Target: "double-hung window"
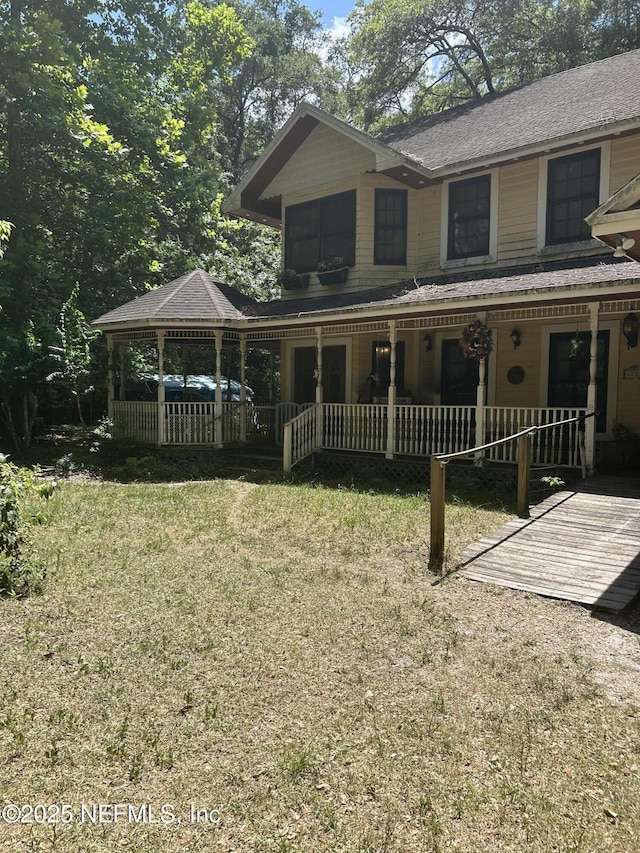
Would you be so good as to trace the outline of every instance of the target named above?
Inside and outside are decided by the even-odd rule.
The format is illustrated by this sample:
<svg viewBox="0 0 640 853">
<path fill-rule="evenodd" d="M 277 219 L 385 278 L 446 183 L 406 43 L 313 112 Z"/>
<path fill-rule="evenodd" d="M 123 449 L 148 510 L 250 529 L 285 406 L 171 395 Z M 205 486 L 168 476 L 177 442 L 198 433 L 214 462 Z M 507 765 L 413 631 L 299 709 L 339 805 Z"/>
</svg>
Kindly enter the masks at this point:
<svg viewBox="0 0 640 853">
<path fill-rule="evenodd" d="M 546 245 L 555 245 L 589 239 L 591 235 L 589 226 L 583 219 L 599 206 L 600 194 L 601 148 L 596 148 L 548 160 L 547 183 L 546 235 Z"/>
<path fill-rule="evenodd" d="M 406 265 L 407 257 L 407 190 L 401 189 L 375 189 L 375 225 L 374 258 L 375 264 L 400 265 Z"/>
<path fill-rule="evenodd" d="M 356 191 L 350 191 L 286 207 L 285 216 L 285 267 L 295 269 L 298 273 L 314 271 L 321 260 L 333 257 L 342 257 L 345 266 L 353 266 L 355 262 L 356 212 Z"/>
<path fill-rule="evenodd" d="M 453 260 L 486 256 L 490 254 L 491 196 L 491 174 L 449 183 L 448 215 L 447 260 Z"/>
</svg>

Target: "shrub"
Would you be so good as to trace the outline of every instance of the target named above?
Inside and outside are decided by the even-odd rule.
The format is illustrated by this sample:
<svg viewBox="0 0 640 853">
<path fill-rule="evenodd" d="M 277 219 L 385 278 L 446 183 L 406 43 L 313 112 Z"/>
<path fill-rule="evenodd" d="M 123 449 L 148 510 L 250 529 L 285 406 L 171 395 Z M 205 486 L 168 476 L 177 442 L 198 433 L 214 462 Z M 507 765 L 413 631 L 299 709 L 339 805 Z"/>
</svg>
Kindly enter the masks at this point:
<svg viewBox="0 0 640 853">
<path fill-rule="evenodd" d="M 52 496 L 56 484 L 52 482 L 39 482 L 34 471 L 21 468 L 9 462 L 7 456 L 0 454 L 0 597 L 7 596 L 23 597 L 31 593 L 40 591 L 45 577 L 45 569 L 33 556 L 31 539 L 29 534 L 32 524 L 43 522 L 44 518 L 38 504 Z"/>
</svg>

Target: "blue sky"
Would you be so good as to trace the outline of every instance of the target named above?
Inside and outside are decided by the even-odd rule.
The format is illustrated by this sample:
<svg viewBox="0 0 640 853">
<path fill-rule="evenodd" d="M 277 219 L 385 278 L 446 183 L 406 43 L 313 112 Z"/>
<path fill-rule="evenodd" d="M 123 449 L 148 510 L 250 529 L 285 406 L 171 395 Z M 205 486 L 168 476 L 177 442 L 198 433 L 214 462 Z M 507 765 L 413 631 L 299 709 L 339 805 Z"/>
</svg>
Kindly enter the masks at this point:
<svg viewBox="0 0 640 853">
<path fill-rule="evenodd" d="M 311 9 L 321 11 L 323 16 L 322 19 L 323 26 L 327 29 L 332 29 L 334 25 L 334 18 L 345 18 L 351 11 L 355 4 L 355 0 L 314 0 L 307 0 L 306 5 Z"/>
</svg>

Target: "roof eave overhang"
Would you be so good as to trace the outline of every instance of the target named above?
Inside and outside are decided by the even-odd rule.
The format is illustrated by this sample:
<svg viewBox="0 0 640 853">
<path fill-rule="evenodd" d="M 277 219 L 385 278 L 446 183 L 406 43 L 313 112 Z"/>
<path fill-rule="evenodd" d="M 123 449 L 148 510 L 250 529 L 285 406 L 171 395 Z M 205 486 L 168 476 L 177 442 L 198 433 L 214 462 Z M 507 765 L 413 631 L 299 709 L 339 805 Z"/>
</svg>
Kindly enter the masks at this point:
<svg viewBox="0 0 640 853">
<path fill-rule="evenodd" d="M 150 318 L 122 321 L 103 321 L 99 318 L 90 324 L 99 329 L 105 334 L 113 332 L 160 331 L 170 328 L 180 328 L 207 331 L 216 328 L 233 330 L 237 328 L 238 320 L 213 318 L 207 319 L 182 319 L 160 318 Z"/>
<path fill-rule="evenodd" d="M 264 191 L 288 160 L 319 124 L 323 123 L 374 153 L 376 160 L 376 170 L 412 186 L 422 185 L 432 178 L 432 172 L 408 156 L 378 141 L 314 106 L 305 102 L 296 109 L 249 171 L 223 204 L 223 211 L 228 214 L 257 221 L 275 227 L 281 227 L 281 206 L 278 198 L 263 198 Z"/>
<path fill-rule="evenodd" d="M 635 119 L 609 123 L 575 133 L 536 143 L 508 149 L 486 156 L 435 167 L 430 171 L 433 178 L 443 179 L 451 176 L 499 165 L 503 163 L 549 153 L 614 137 L 640 128 L 640 117 Z"/>
<path fill-rule="evenodd" d="M 376 305 L 346 307 L 329 311 L 318 311 L 286 316 L 246 318 L 241 324 L 249 329 L 259 325 L 283 328 L 304 325 L 312 326 L 355 318 L 364 321 L 370 320 L 407 318 L 422 315 L 435 315 L 455 312 L 468 313 L 471 309 L 479 311 L 500 308 L 515 308 L 522 304 L 527 306 L 579 300 L 593 302 L 604 298 L 603 291 L 607 291 L 606 298 L 627 298 L 631 295 L 640 296 L 640 267 L 637 277 L 614 282 L 601 282 L 584 285 L 551 286 L 547 288 L 530 288 L 510 293 L 498 292 L 486 294 L 473 294 L 451 298 L 433 299 L 412 303 L 401 303 L 387 302 Z"/>
</svg>

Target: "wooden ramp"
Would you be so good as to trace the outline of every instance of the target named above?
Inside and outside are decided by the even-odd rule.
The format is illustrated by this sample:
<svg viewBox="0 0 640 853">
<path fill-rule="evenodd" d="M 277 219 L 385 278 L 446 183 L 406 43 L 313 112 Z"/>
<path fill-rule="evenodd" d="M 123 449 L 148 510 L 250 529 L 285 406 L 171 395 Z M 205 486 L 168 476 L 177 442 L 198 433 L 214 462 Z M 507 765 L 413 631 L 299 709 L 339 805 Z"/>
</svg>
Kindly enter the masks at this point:
<svg viewBox="0 0 640 853">
<path fill-rule="evenodd" d="M 530 519 L 516 519 L 468 548 L 461 555 L 461 574 L 467 578 L 618 611 L 627 606 L 640 591 L 640 477 L 596 477 L 573 489 L 559 492 L 532 509 Z"/>
</svg>

